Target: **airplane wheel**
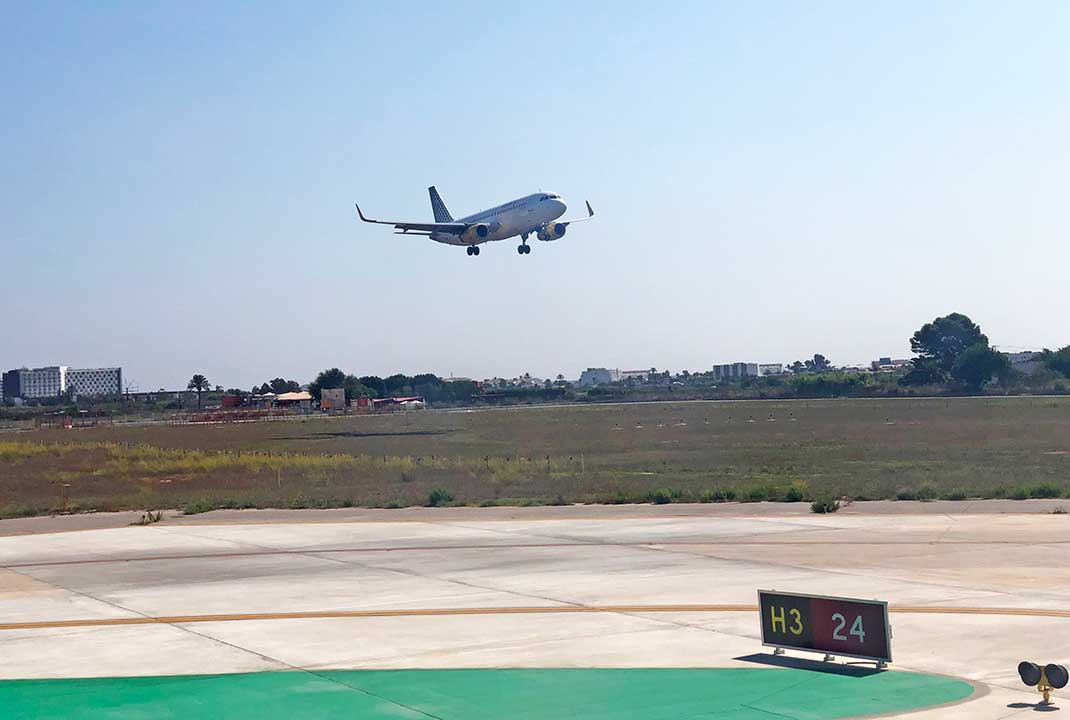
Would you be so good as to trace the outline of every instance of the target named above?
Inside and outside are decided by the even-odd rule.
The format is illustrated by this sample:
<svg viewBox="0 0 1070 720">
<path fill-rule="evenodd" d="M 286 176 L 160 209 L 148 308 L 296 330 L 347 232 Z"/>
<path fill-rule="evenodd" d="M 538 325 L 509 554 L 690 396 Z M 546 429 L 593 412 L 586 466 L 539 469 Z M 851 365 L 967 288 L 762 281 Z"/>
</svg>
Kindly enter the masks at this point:
<svg viewBox="0 0 1070 720">
<path fill-rule="evenodd" d="M 470 246 L 466 248 L 466 253 L 470 256 L 474 255 L 473 254 L 473 248 L 474 247 Z"/>
<path fill-rule="evenodd" d="M 480 253 L 480 248 L 477 246 L 472 246 L 473 254 L 474 255 L 478 256 Z"/>
<path fill-rule="evenodd" d="M 526 245 L 520 244 L 517 249 L 518 253 L 522 255 L 526 253 Z"/>
</svg>

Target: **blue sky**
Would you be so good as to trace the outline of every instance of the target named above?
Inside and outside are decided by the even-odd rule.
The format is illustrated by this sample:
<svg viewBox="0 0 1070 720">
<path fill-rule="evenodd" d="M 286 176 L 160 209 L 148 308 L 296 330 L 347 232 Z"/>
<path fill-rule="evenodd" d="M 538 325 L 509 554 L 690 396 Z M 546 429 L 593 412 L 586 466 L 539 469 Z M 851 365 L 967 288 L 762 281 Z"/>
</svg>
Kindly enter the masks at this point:
<svg viewBox="0 0 1070 720">
<path fill-rule="evenodd" d="M 196 371 L 229 388 L 281 375 L 305 381 L 329 365 L 359 374 L 576 375 L 587 366 L 700 370 L 722 361 L 778 362 L 823 353 L 839 364 L 908 354 L 910 333 L 936 315 L 964 311 L 1004 348 L 1070 344 L 1070 250 L 1066 192 L 1070 179 L 1070 7 L 1063 2 L 545 3 L 7 3 L 0 55 L 0 246 L 1 365 L 118 365 L 143 389 L 182 384 Z M 457 216 L 541 189 L 563 193 L 574 216 L 589 199 L 599 216 L 521 257 L 511 241 L 487 245 L 480 256 L 355 222 L 353 204 L 390 219 L 430 219 L 430 183 Z"/>
</svg>

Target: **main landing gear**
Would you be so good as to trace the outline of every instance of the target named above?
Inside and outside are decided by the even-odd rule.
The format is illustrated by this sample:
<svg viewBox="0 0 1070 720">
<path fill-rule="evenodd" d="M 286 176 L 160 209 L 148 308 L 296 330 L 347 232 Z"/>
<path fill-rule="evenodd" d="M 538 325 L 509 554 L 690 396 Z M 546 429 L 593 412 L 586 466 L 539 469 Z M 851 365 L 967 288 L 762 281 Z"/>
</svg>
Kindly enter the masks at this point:
<svg viewBox="0 0 1070 720">
<path fill-rule="evenodd" d="M 478 256 L 480 253 L 480 248 L 477 246 L 468 246 L 466 249 L 467 254 L 470 256 Z"/>
<path fill-rule="evenodd" d="M 532 248 L 525 243 L 524 243 L 517 247 L 518 254 L 524 255 L 525 254 L 530 254 Z"/>
</svg>

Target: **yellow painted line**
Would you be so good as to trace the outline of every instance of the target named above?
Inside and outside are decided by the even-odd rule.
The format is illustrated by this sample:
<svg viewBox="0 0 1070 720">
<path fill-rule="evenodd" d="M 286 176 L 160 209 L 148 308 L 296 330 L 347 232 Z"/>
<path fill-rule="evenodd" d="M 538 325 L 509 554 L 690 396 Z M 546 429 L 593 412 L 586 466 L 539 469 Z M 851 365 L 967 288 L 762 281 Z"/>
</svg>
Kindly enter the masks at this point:
<svg viewBox="0 0 1070 720">
<path fill-rule="evenodd" d="M 54 621 L 0 623 L 0 630 L 13 630 L 140 625 L 270 620 L 413 617 L 527 614 L 624 613 L 678 613 L 757 612 L 757 606 L 740 604 L 696 605 L 610 605 L 588 606 L 540 606 L 361 610 L 343 611 L 314 611 L 167 616 L 151 617 L 146 616 Z M 905 614 L 946 614 L 1070 618 L 1070 610 L 1056 610 L 1023 608 L 899 606 L 890 608 L 890 613 Z"/>
</svg>

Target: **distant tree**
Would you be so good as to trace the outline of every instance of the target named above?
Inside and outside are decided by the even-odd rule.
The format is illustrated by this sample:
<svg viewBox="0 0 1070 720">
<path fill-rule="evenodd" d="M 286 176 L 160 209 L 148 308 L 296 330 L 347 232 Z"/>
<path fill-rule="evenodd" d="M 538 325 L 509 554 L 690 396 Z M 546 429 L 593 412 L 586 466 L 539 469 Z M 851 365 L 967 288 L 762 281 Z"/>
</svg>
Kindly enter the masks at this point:
<svg viewBox="0 0 1070 720">
<path fill-rule="evenodd" d="M 346 380 L 346 374 L 336 367 L 320 372 L 310 385 L 309 390 L 313 397 L 318 401 L 320 398 L 322 389 L 344 388 Z"/>
<path fill-rule="evenodd" d="M 225 391 L 225 395 L 239 397 L 249 394 L 247 392 L 236 388 L 230 388 Z"/>
<path fill-rule="evenodd" d="M 989 343 L 988 339 L 981 331 L 980 327 L 968 317 L 959 313 L 952 313 L 947 316 L 939 317 L 924 325 L 913 335 L 910 342 L 912 351 L 919 356 L 923 363 L 930 363 L 949 375 L 958 356 L 968 348 L 980 343 L 987 347 Z"/>
<path fill-rule="evenodd" d="M 403 374 L 395 374 L 385 378 L 384 383 L 386 394 L 393 395 L 399 395 L 404 393 L 406 387 L 412 384 L 412 378 Z"/>
<path fill-rule="evenodd" d="M 442 380 L 437 376 L 431 373 L 424 373 L 413 376 L 412 381 L 413 390 L 418 393 L 426 393 L 438 388 L 442 385 Z"/>
<path fill-rule="evenodd" d="M 281 377 L 277 377 L 270 381 L 269 386 L 272 392 L 279 394 L 290 392 L 295 392 L 300 390 L 300 384 L 295 381 L 285 379 Z"/>
<path fill-rule="evenodd" d="M 911 369 L 900 379 L 900 383 L 906 385 L 940 384 L 952 382 L 974 391 L 981 389 L 995 375 L 1003 379 L 1009 376 L 1010 368 L 1006 356 L 990 348 L 988 338 L 981 332 L 981 328 L 968 317 L 959 313 L 954 313 L 938 318 L 922 326 L 911 338 L 911 348 L 918 356 L 913 360 Z"/>
<path fill-rule="evenodd" d="M 221 385 L 216 385 L 214 389 L 217 392 L 223 392 L 224 390 L 223 386 Z"/>
<path fill-rule="evenodd" d="M 267 383 L 263 383 L 259 389 L 259 394 L 268 394 L 273 392 L 271 385 Z"/>
<path fill-rule="evenodd" d="M 466 401 L 478 393 L 479 389 L 475 382 L 468 380 L 456 380 L 447 383 L 443 383 L 441 390 L 442 394 L 442 399 L 449 401 Z"/>
<path fill-rule="evenodd" d="M 208 380 L 203 374 L 194 374 L 187 385 L 187 390 L 191 390 L 197 393 L 198 408 L 201 408 L 201 396 L 202 392 L 210 389 L 210 385 Z"/>
<path fill-rule="evenodd" d="M 364 376 L 359 378 L 360 383 L 369 389 L 372 397 L 382 397 L 386 395 L 385 383 L 384 383 L 383 379 L 377 376 Z"/>
<path fill-rule="evenodd" d="M 790 370 L 795 374 L 799 374 L 805 372 L 806 368 L 805 364 L 801 361 L 797 360 L 789 366 Z"/>
<path fill-rule="evenodd" d="M 1010 362 L 1006 355 L 991 348 L 985 343 L 979 342 L 967 348 L 957 356 L 950 374 L 953 380 L 968 389 L 976 391 L 982 389 L 995 376 L 1004 381 L 1008 377 L 1010 369 Z"/>
<path fill-rule="evenodd" d="M 916 386 L 927 385 L 936 385 L 943 384 L 948 379 L 948 374 L 944 372 L 934 363 L 923 361 L 919 358 L 913 361 L 909 369 L 898 382 L 902 385 Z"/>
<path fill-rule="evenodd" d="M 357 377 L 351 374 L 345 376 L 343 387 L 345 391 L 345 395 L 348 400 L 356 399 L 363 396 L 369 396 L 371 393 L 370 389 L 363 385 Z"/>
<path fill-rule="evenodd" d="M 1041 353 L 1039 358 L 1048 368 L 1065 376 L 1070 377 L 1070 345 L 1053 352 L 1049 350 L 1045 350 Z"/>
<path fill-rule="evenodd" d="M 824 356 L 820 354 L 815 354 L 811 360 L 805 360 L 804 365 L 805 369 L 810 372 L 824 372 L 831 369 L 831 362 Z"/>
<path fill-rule="evenodd" d="M 559 373 L 556 377 L 556 380 L 559 381 L 563 381 L 565 380 L 564 375 Z"/>
</svg>

